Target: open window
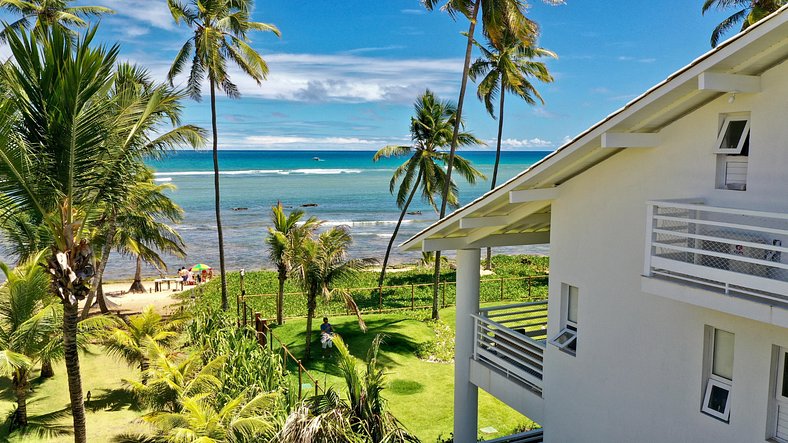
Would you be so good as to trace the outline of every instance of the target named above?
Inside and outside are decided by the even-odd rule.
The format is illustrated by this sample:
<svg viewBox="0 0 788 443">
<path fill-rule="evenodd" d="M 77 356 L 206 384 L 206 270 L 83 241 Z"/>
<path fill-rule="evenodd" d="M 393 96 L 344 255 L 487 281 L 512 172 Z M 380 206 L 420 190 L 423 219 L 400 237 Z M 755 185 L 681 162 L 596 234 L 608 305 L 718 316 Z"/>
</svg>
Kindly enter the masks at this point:
<svg viewBox="0 0 788 443">
<path fill-rule="evenodd" d="M 559 334 L 549 342 L 567 353 L 575 355 L 577 348 L 577 340 L 578 330 L 577 326 L 578 312 L 578 301 L 579 291 L 577 287 L 569 285 L 562 284 L 561 309 L 561 328 Z"/>
<path fill-rule="evenodd" d="M 706 326 L 706 356 L 704 366 L 704 370 L 706 382 L 701 410 L 704 413 L 728 423 L 730 417 L 731 397 L 733 381 L 734 343 L 734 333 Z"/>
<path fill-rule="evenodd" d="M 715 152 L 717 156 L 717 188 L 722 189 L 742 191 L 746 190 L 750 136 L 750 116 L 743 114 L 728 115 L 723 118 L 721 127 L 715 145 Z"/>
</svg>

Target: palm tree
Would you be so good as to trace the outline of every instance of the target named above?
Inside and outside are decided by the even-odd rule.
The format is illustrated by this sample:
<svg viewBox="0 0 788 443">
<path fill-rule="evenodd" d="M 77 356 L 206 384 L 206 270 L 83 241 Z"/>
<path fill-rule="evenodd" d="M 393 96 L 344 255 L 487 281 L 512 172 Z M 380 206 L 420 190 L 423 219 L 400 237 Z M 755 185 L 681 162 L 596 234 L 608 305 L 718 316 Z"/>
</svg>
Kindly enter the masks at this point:
<svg viewBox="0 0 788 443">
<path fill-rule="evenodd" d="M 352 242 L 352 238 L 347 228 L 342 226 L 332 228 L 322 233 L 315 239 L 310 236 L 304 239 L 303 243 L 296 262 L 295 273 L 307 296 L 307 321 L 305 342 L 306 346 L 304 359 L 309 360 L 311 356 L 311 344 L 312 322 L 317 306 L 317 298 L 321 293 L 327 300 L 337 292 L 344 300 L 349 309 L 356 313 L 362 331 L 367 329 L 361 317 L 359 309 L 352 297 L 347 291 L 337 290 L 332 286 L 339 281 L 354 276 L 361 268 L 376 263 L 375 259 L 348 259 L 348 248 Z"/>
<path fill-rule="evenodd" d="M 391 250 L 403 220 L 416 193 L 421 190 L 422 199 L 437 211 L 436 197 L 443 188 L 442 184 L 445 179 L 444 167 L 449 154 L 440 150 L 450 145 L 456 112 L 456 108 L 451 102 L 439 100 L 431 91 L 426 90 L 424 94 L 420 95 L 414 104 L 415 116 L 411 118 L 410 128 L 412 145 L 390 145 L 382 148 L 373 156 L 373 161 L 391 157 L 409 157 L 406 161 L 396 169 L 390 181 L 390 192 L 394 193 L 397 182 L 401 180 L 397 194 L 397 206 L 402 209 L 399 218 L 388 244 L 377 286 L 382 287 Z M 471 184 L 475 183 L 477 178 L 484 178 L 483 174 L 471 166 L 470 162 L 457 155 L 455 161 L 458 171 Z M 483 144 L 469 132 L 460 132 L 459 143 L 462 147 Z M 452 186 L 452 191 L 449 195 L 449 204 L 456 208 L 458 200 L 456 186 Z"/>
<path fill-rule="evenodd" d="M 121 109 L 113 107 L 114 99 L 109 93 L 116 79 L 115 72 L 118 46 L 91 47 L 96 28 L 77 39 L 55 27 L 43 36 L 26 32 L 8 34 L 8 39 L 13 58 L 0 71 L 0 81 L 5 92 L 0 98 L 0 177 L 0 226 L 6 226 L 6 218 L 24 216 L 32 223 L 45 226 L 51 239 L 47 268 L 54 294 L 63 305 L 63 345 L 76 443 L 87 440 L 77 341 L 78 303 L 88 295 L 95 268 L 90 239 L 102 212 L 102 206 L 116 195 L 124 195 L 121 178 L 135 172 L 142 156 L 161 152 L 162 142 L 170 137 L 166 132 L 145 143 L 117 144 L 119 134 L 133 134 L 138 116 L 147 112 L 147 105 L 137 104 Z"/>
<path fill-rule="evenodd" d="M 504 105 L 506 92 L 511 93 L 519 97 L 530 105 L 535 105 L 537 99 L 544 105 L 544 101 L 528 78 L 533 78 L 545 83 L 553 82 L 553 78 L 548 71 L 547 66 L 542 62 L 534 61 L 535 58 L 550 57 L 557 58 L 556 53 L 536 46 L 535 38 L 525 41 L 517 39 L 510 35 L 505 35 L 500 46 L 495 46 L 490 42 L 487 49 L 477 44 L 483 56 L 479 58 L 471 65 L 469 72 L 470 79 L 474 81 L 481 78 L 477 91 L 477 96 L 484 104 L 489 114 L 495 119 L 493 100 L 499 95 L 498 126 L 496 149 L 496 155 L 491 183 L 491 190 L 495 188 L 497 180 L 501 151 L 501 145 L 504 117 Z M 485 269 L 491 270 L 491 250 L 488 246 Z"/>
<path fill-rule="evenodd" d="M 408 432 L 400 422 L 387 410 L 386 401 L 381 394 L 386 385 L 384 369 L 378 366 L 377 358 L 379 347 L 383 339 L 382 335 L 376 335 L 368 352 L 366 370 L 363 374 L 357 367 L 355 359 L 350 353 L 341 338 L 335 336 L 334 343 L 339 353 L 338 367 L 347 387 L 347 401 L 332 387 L 328 388 L 325 393 L 311 398 L 303 405 L 288 416 L 277 440 L 286 443 L 294 443 L 310 441 L 389 442 L 393 443 L 418 442 L 417 438 Z"/>
<path fill-rule="evenodd" d="M 123 359 L 130 365 L 138 366 L 142 374 L 143 385 L 147 380 L 147 371 L 149 367 L 149 352 L 152 345 L 160 346 L 170 344 L 177 336 L 176 330 L 182 325 L 181 321 L 171 319 L 165 320 L 154 310 L 153 306 L 148 306 L 141 314 L 130 316 L 127 321 L 125 326 L 116 328 L 108 333 L 103 344 L 109 354 Z"/>
<path fill-rule="evenodd" d="M 65 0 L 0 0 L 0 10 L 6 10 L 12 14 L 22 16 L 5 27 L 4 31 L 0 31 L 0 41 L 6 41 L 7 33 L 22 29 L 29 29 L 31 20 L 35 20 L 32 29 L 39 31 L 55 26 L 68 33 L 75 35 L 70 28 L 72 26 L 84 28 L 89 24 L 84 20 L 106 14 L 111 14 L 115 12 L 109 8 L 98 6 L 68 6 L 71 1 Z"/>
<path fill-rule="evenodd" d="M 722 21 L 712 32 L 710 40 L 712 47 L 716 47 L 724 34 L 741 22 L 742 24 L 740 30 L 744 30 L 780 8 L 784 5 L 788 3 L 786 0 L 705 0 L 702 9 L 703 15 L 712 8 L 722 10 L 730 8 L 734 8 L 738 9 L 735 13 Z"/>
<path fill-rule="evenodd" d="M 221 301 L 223 311 L 228 309 L 223 233 L 221 220 L 216 107 L 216 89 L 223 91 L 231 98 L 240 98 L 240 93 L 236 85 L 231 81 L 228 71 L 228 62 L 233 63 L 259 84 L 266 78 L 268 71 L 267 63 L 248 43 L 248 34 L 252 31 L 270 31 L 280 36 L 279 30 L 273 25 L 250 21 L 252 0 L 190 0 L 185 4 L 177 0 L 168 0 L 168 4 L 173 17 L 177 23 L 183 22 L 194 29 L 194 35 L 186 41 L 175 58 L 168 74 L 171 83 L 191 59 L 191 67 L 186 88 L 193 99 L 200 100 L 203 79 L 207 77 L 209 84 L 212 122 L 215 205 L 219 251 L 221 284 Z"/>
<path fill-rule="evenodd" d="M 274 226 L 268 228 L 269 233 L 266 239 L 269 249 L 269 258 L 277 269 L 279 285 L 276 308 L 277 325 L 283 325 L 283 308 L 284 286 L 293 265 L 293 260 L 297 256 L 303 240 L 311 235 L 313 231 L 321 224 L 314 216 L 299 224 L 304 215 L 302 210 L 294 210 L 287 216 L 280 201 L 272 209 L 271 219 Z"/>
<path fill-rule="evenodd" d="M 483 34 L 494 44 L 500 44 L 505 34 L 511 35 L 516 39 L 527 40 L 536 32 L 537 28 L 536 24 L 524 16 L 526 5 L 522 0 L 448 0 L 442 8 L 454 19 L 459 13 L 469 19 L 469 29 L 466 34 L 467 41 L 457 108 L 457 112 L 447 164 L 447 176 L 441 196 L 441 209 L 438 216 L 441 220 L 445 215 L 454 163 L 455 153 L 457 148 L 470 64 L 477 19 L 480 9 L 482 13 L 481 23 L 483 28 Z M 436 251 L 433 292 L 433 319 L 439 319 L 437 303 L 440 277 L 441 251 Z M 439 2 L 438 0 L 420 0 L 427 10 L 432 11 Z M 543 0 L 548 3 L 557 4 L 563 3 L 563 0 Z"/>
</svg>

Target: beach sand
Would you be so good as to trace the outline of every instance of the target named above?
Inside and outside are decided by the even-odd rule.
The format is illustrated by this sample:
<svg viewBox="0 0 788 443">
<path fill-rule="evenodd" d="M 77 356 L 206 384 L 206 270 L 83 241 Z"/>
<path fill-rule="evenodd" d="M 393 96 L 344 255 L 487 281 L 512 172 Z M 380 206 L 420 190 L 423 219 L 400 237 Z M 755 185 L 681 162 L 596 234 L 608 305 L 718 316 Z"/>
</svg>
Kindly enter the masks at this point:
<svg viewBox="0 0 788 443">
<path fill-rule="evenodd" d="M 170 290 L 165 283 L 161 291 L 153 291 L 154 287 L 154 280 L 144 280 L 142 283 L 147 292 L 141 293 L 130 293 L 126 292 L 130 287 L 133 282 L 115 282 L 103 284 L 103 290 L 108 303 L 109 309 L 114 312 L 120 312 L 126 314 L 132 314 L 142 312 L 147 306 L 152 305 L 160 314 L 169 314 L 181 301 L 173 296 L 181 292 L 180 285 L 173 284 Z M 96 303 L 91 309 L 91 312 L 100 312 L 99 308 Z M 194 286 L 186 287 L 187 290 Z"/>
</svg>

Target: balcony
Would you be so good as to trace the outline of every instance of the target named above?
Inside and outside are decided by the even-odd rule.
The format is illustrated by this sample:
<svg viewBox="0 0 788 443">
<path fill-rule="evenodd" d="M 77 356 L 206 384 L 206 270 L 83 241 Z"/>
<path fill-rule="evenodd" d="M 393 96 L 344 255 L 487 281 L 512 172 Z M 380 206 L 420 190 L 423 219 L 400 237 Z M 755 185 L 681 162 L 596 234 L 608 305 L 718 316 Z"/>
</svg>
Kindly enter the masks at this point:
<svg viewBox="0 0 788 443">
<path fill-rule="evenodd" d="M 644 291 L 655 293 L 653 280 L 663 280 L 680 284 L 687 288 L 696 288 L 728 296 L 732 299 L 743 300 L 784 310 L 788 308 L 788 254 L 784 242 L 788 241 L 788 214 L 707 206 L 703 204 L 659 201 L 648 204 L 644 284 Z M 681 300 L 706 306 L 709 298 L 701 295 L 693 300 Z M 727 303 L 728 308 L 721 310 L 740 315 L 743 309 Z M 676 295 L 660 294 L 675 298 Z M 702 297 L 707 302 L 699 302 Z"/>
<path fill-rule="evenodd" d="M 523 386 L 541 398 L 543 386 L 543 357 L 545 349 L 547 317 L 547 301 L 513 304 L 480 309 L 479 315 L 474 315 L 474 349 L 473 360 L 494 371 L 496 375 Z M 490 392 L 500 398 L 495 392 Z"/>
</svg>

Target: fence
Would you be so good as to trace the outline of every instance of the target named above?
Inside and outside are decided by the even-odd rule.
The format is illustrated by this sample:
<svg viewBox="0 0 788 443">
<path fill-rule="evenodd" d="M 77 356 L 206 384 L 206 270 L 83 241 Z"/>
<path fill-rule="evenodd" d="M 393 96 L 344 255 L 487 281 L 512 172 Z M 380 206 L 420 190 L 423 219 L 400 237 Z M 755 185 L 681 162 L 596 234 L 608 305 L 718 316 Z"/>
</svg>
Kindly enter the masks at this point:
<svg viewBox="0 0 788 443">
<path fill-rule="evenodd" d="M 353 297 L 362 314 L 407 311 L 432 308 L 434 283 L 411 283 L 400 285 L 388 285 L 380 287 L 338 288 L 338 290 L 347 292 Z M 530 276 L 489 278 L 480 280 L 480 302 L 487 302 L 511 300 L 526 300 L 530 301 L 545 299 L 547 294 L 548 273 Z M 251 319 L 252 312 L 263 312 L 272 317 L 276 314 L 276 299 L 278 294 L 273 293 L 245 295 L 242 273 L 240 282 L 241 293 L 237 301 L 237 314 L 244 324 Z M 320 300 L 319 312 L 326 316 L 347 315 L 351 313 L 339 296 L 330 301 Z M 439 306 L 443 308 L 454 305 L 456 301 L 456 281 L 441 281 L 439 289 Z M 297 311 L 304 308 L 305 292 L 290 292 L 284 294 L 285 310 Z M 304 318 L 304 314 L 291 315 L 285 318 Z M 297 300 L 297 308 L 292 302 Z"/>
</svg>

